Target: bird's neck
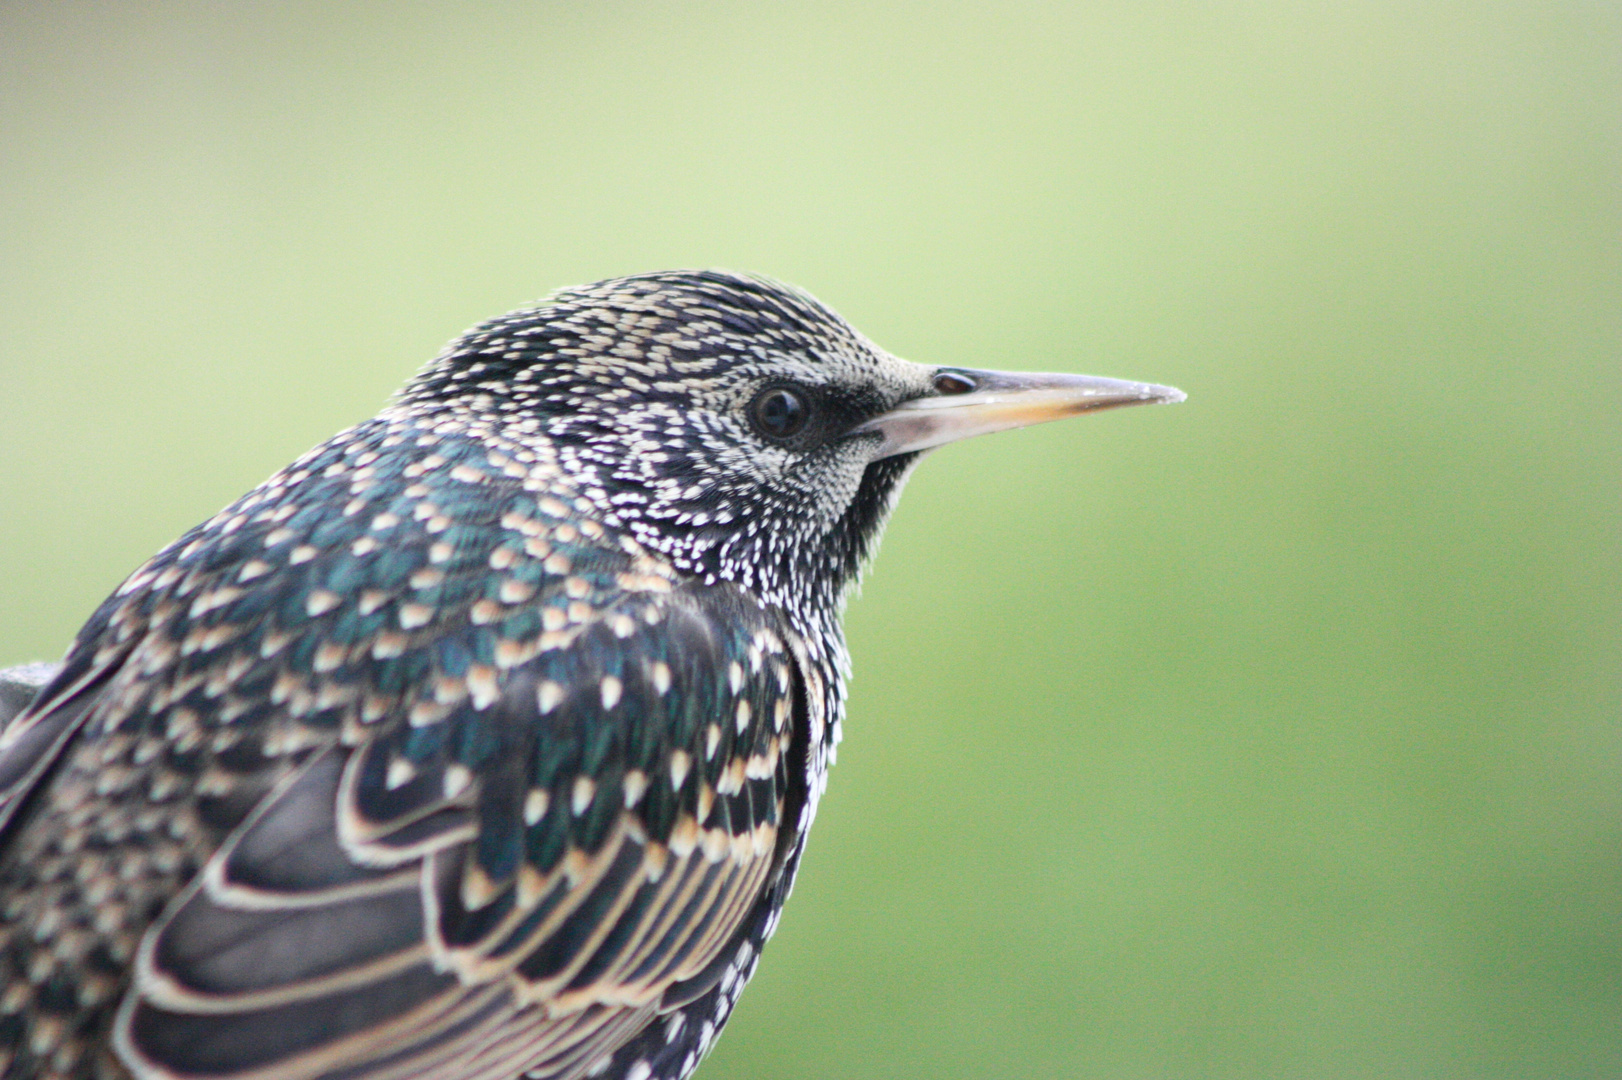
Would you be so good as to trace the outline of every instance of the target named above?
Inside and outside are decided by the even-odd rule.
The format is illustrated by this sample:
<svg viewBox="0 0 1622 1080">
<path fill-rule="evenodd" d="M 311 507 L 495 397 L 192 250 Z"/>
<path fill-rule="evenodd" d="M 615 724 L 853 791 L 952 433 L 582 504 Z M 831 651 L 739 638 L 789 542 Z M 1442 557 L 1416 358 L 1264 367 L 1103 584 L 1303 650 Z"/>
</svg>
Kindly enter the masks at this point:
<svg viewBox="0 0 1622 1080">
<path fill-rule="evenodd" d="M 588 446 L 561 440 L 533 423 L 488 411 L 465 402 L 418 402 L 396 406 L 418 425 L 444 438 L 465 437 L 485 448 L 519 454 L 534 463 L 531 476 L 521 483 L 532 490 L 539 476 L 555 494 L 567 494 L 573 506 L 590 505 L 598 522 L 669 562 L 677 571 L 710 583 L 730 581 L 766 605 L 780 608 L 800 632 L 823 639 L 843 652 L 838 626 L 844 605 L 875 553 L 885 526 L 919 454 L 900 455 L 868 464 L 841 514 L 819 521 L 794 504 L 762 505 L 715 520 L 685 508 L 663 508 L 616 475 L 609 459 Z"/>
<path fill-rule="evenodd" d="M 764 600 L 815 621 L 815 628 L 842 652 L 843 642 L 839 627 L 843 609 L 877 551 L 885 527 L 908 477 L 921 454 L 908 454 L 869 464 L 850 502 L 830 526 L 802 538 L 800 542 L 766 547 L 764 558 L 748 562 L 736 561 L 729 565 L 726 551 L 717 548 L 706 571 L 749 588 Z"/>
</svg>

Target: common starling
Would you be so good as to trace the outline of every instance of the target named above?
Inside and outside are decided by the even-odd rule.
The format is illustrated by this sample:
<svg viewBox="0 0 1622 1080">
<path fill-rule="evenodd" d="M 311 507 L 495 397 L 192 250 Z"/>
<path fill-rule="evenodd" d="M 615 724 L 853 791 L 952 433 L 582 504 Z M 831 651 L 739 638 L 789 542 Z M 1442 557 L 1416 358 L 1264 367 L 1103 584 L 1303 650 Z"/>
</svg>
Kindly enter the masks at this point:
<svg viewBox="0 0 1622 1080">
<path fill-rule="evenodd" d="M 910 471 L 925 451 L 954 439 L 1107 407 L 1183 399 L 1173 388 L 1070 375 L 1034 375 L 923 366 L 888 355 L 807 294 L 763 278 L 708 271 L 658 273 L 573 288 L 473 329 L 426 366 L 385 411 L 311 451 L 138 568 L 78 633 L 60 672 L 0 737 L 0 1057 L 4 1077 L 280 1080 L 683 1079 L 713 1044 L 780 917 L 840 733 L 847 659 L 839 613 Z"/>
</svg>

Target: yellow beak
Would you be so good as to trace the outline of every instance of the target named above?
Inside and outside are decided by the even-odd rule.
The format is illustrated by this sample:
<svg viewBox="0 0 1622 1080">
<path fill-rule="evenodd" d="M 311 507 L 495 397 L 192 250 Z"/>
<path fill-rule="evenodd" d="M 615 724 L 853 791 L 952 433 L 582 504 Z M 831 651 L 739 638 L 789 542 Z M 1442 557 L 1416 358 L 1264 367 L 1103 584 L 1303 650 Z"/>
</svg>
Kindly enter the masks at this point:
<svg viewBox="0 0 1622 1080">
<path fill-rule="evenodd" d="M 873 454 L 873 460 L 929 449 L 972 436 L 1027 426 L 1082 413 L 1130 405 L 1178 403 L 1187 395 L 1172 387 L 1081 375 L 949 369 L 937 374 L 936 383 L 941 392 L 909 401 L 860 425 L 855 432 L 878 432 L 884 437 Z"/>
</svg>

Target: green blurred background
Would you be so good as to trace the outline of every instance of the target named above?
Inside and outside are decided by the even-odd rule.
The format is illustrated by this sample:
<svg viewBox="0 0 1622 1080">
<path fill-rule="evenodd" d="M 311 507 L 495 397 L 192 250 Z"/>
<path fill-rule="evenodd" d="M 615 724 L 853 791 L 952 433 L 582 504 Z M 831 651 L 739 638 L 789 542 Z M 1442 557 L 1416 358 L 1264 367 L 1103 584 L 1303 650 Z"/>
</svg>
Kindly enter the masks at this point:
<svg viewBox="0 0 1622 1080">
<path fill-rule="evenodd" d="M 95 603 L 144 557 L 317 441 L 373 412 L 410 372 L 465 326 L 569 283 L 673 265 L 751 268 L 803 284 L 895 353 L 936 364 L 1076 370 L 1181 385 L 1188 405 L 1110 414 L 944 449 L 917 473 L 849 626 L 857 667 L 844 748 L 783 930 L 703 1077 L 1574 1078 L 1622 1075 L 1622 8 L 1604 2 L 912 4 L 3 4 L 0 25 L 0 663 L 57 655 Z"/>
</svg>

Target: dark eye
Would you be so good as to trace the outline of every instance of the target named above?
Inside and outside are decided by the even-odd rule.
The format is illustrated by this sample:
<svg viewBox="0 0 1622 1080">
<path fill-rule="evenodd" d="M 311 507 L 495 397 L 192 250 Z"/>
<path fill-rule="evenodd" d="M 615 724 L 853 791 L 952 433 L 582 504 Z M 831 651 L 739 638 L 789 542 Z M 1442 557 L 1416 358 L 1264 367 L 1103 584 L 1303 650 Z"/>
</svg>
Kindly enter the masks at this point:
<svg viewBox="0 0 1622 1080">
<path fill-rule="evenodd" d="M 957 395 L 969 393 L 976 389 L 976 384 L 968 377 L 959 373 L 948 371 L 942 371 L 933 378 L 933 388 L 942 395 Z"/>
<path fill-rule="evenodd" d="M 808 400 L 802 392 L 788 387 L 774 387 L 763 392 L 752 403 L 750 411 L 756 425 L 761 432 L 771 438 L 783 439 L 797 434 L 806 424 L 810 416 L 811 410 Z"/>
</svg>

